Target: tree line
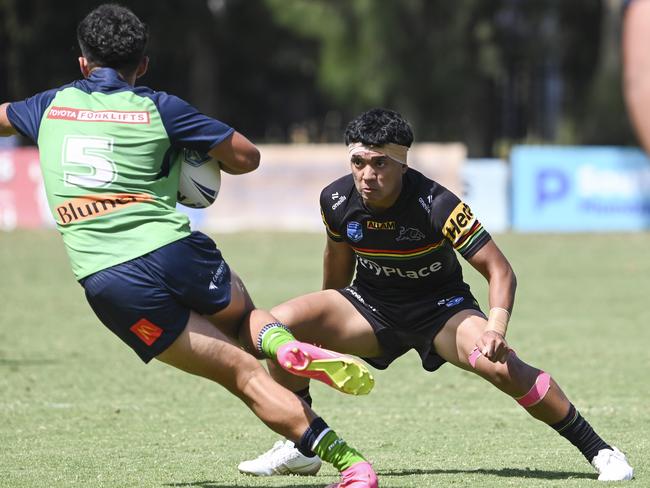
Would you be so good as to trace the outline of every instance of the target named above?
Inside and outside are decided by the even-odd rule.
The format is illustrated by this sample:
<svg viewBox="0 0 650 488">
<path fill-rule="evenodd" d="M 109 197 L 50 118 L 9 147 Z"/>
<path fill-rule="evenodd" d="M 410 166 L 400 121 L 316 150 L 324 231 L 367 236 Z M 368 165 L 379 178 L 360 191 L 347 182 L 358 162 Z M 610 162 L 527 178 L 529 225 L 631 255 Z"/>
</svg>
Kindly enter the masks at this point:
<svg viewBox="0 0 650 488">
<path fill-rule="evenodd" d="M 220 118 L 258 142 L 340 142 L 346 121 L 373 105 L 399 110 L 412 122 L 417 141 L 460 141 L 467 144 L 471 157 L 504 156 L 513 143 L 606 144 L 635 144 L 621 97 L 619 41 L 622 0 L 302 0 L 125 0 L 121 3 L 131 8 L 150 26 L 150 70 L 141 83 L 182 96 L 208 114 Z M 12 101 L 78 78 L 76 24 L 98 1 L 0 0 L 0 99 Z"/>
</svg>

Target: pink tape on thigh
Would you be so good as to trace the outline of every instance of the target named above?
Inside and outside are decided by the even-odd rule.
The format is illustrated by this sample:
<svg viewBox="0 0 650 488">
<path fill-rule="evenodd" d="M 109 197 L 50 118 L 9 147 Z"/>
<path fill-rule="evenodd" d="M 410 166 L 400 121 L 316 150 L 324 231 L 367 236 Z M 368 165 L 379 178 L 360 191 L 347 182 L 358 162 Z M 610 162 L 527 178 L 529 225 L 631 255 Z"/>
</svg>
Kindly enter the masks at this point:
<svg viewBox="0 0 650 488">
<path fill-rule="evenodd" d="M 478 347 L 475 347 L 472 351 L 468 358 L 470 364 L 474 369 L 476 366 L 476 362 L 479 356 L 481 356 L 481 353 Z"/>
<path fill-rule="evenodd" d="M 549 390 L 551 377 L 547 372 L 540 371 L 535 383 L 529 391 L 523 396 L 515 400 L 523 407 L 527 408 L 531 407 L 540 402 L 545 396 Z"/>
<path fill-rule="evenodd" d="M 470 364 L 473 368 L 476 368 L 476 364 L 477 360 L 482 354 L 479 349 L 478 347 L 475 347 L 470 354 L 468 358 L 468 360 Z M 508 349 L 508 353 L 511 354 L 516 355 L 515 351 L 512 349 Z"/>
</svg>

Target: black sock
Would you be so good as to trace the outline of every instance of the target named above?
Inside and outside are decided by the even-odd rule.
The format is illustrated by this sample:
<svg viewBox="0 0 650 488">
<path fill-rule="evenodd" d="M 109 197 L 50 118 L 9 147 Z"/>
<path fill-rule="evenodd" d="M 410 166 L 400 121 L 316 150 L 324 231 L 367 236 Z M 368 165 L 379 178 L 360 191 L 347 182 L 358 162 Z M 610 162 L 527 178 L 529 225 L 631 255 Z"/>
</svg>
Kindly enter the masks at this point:
<svg viewBox="0 0 650 488">
<path fill-rule="evenodd" d="M 322 418 L 318 417 L 313 420 L 308 428 L 302 436 L 299 442 L 296 446 L 299 451 L 304 455 L 308 457 L 312 457 L 316 455 L 312 450 L 312 447 L 322 432 L 329 428 L 326 422 Z"/>
<path fill-rule="evenodd" d="M 308 407 L 312 407 L 312 397 L 310 396 L 310 392 L 309 385 L 307 388 L 294 392 L 294 394 L 304 401 L 310 406 Z"/>
<path fill-rule="evenodd" d="M 569 412 L 563 420 L 555 424 L 551 425 L 559 434 L 569 440 L 573 445 L 579 449 L 588 462 L 591 462 L 601 449 L 611 449 L 611 446 L 606 443 L 593 429 L 590 425 L 575 408 L 571 403 Z"/>
</svg>

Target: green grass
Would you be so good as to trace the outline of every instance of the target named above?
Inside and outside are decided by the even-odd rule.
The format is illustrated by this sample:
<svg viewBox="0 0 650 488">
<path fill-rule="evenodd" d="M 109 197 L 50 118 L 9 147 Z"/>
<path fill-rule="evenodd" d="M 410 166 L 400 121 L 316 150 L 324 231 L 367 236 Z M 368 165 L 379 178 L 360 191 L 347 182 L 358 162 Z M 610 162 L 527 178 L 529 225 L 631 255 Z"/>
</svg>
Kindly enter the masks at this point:
<svg viewBox="0 0 650 488">
<path fill-rule="evenodd" d="M 0 233 L 0 487 L 36 487 L 321 487 L 336 480 L 336 473 L 329 465 L 316 477 L 248 478 L 237 473 L 236 463 L 268 448 L 278 438 L 221 387 L 154 362 L 147 367 L 96 320 L 71 274 L 59 236 L 49 231 Z M 519 281 L 518 300 L 509 333 L 510 342 L 522 358 L 550 372 L 603 437 L 627 452 L 637 474 L 632 486 L 650 486 L 650 383 L 648 379 L 650 331 L 647 309 L 650 293 L 650 234 L 608 235 L 503 235 L 496 239 L 516 269 Z M 349 398 L 318 384 L 312 387 L 316 408 L 334 428 L 375 462 L 382 487 L 552 487 L 600 486 L 588 464 L 573 447 L 544 425 L 530 419 L 519 406 L 478 378 L 447 365 L 433 375 L 423 372 L 414 353 L 409 353 L 386 372 L 376 372 L 376 390 L 368 397 Z M 225 257 L 243 278 L 259 306 L 268 307 L 290 297 L 320 288 L 323 235 L 251 234 L 217 236 Z M 481 303 L 485 303 L 485 284 L 469 268 L 465 273 Z"/>
</svg>

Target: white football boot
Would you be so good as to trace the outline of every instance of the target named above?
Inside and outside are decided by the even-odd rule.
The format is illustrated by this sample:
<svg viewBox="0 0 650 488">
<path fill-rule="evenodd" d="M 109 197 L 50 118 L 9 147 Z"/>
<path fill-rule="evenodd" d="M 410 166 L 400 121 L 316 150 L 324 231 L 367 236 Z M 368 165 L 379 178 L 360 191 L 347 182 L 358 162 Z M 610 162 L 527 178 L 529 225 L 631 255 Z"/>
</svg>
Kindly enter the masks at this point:
<svg viewBox="0 0 650 488">
<path fill-rule="evenodd" d="M 625 456 L 618 448 L 614 447 L 611 449 L 601 449 L 593 459 L 591 463 L 599 473 L 598 480 L 603 481 L 616 481 L 631 480 L 633 477 L 633 469 L 628 462 Z"/>
<path fill-rule="evenodd" d="M 267 476 L 293 474 L 304 475 L 313 475 L 318 472 L 322 464 L 321 460 L 318 456 L 310 457 L 305 456 L 295 447 L 294 443 L 288 440 L 278 440 L 271 449 L 254 459 L 241 462 L 238 466 L 238 470 L 242 473 L 257 476 Z"/>
</svg>

